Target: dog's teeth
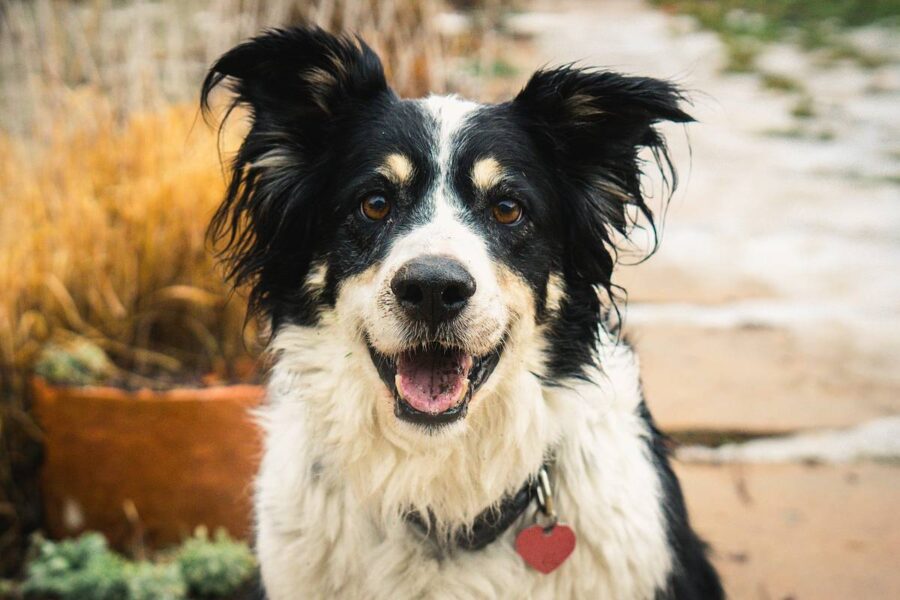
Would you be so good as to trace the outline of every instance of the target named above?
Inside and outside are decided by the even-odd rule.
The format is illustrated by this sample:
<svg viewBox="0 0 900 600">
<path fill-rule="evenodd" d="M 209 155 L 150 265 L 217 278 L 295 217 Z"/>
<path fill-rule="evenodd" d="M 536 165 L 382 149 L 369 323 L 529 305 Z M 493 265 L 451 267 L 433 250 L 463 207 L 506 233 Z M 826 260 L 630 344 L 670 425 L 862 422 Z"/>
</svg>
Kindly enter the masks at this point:
<svg viewBox="0 0 900 600">
<path fill-rule="evenodd" d="M 399 392 L 401 388 L 400 386 L 401 378 L 400 374 L 396 374 L 394 380 L 396 390 Z"/>
<path fill-rule="evenodd" d="M 464 378 L 460 393 L 459 398 L 465 398 L 468 392 L 469 386 L 469 380 Z"/>
</svg>

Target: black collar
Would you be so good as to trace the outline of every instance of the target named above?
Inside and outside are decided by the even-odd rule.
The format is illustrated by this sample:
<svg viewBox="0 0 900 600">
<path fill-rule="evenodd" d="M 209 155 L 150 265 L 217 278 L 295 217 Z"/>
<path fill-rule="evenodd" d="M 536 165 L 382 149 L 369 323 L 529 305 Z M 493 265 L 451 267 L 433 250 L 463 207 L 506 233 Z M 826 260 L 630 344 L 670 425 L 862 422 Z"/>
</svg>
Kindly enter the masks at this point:
<svg viewBox="0 0 900 600">
<path fill-rule="evenodd" d="M 509 527 L 513 525 L 526 510 L 536 496 L 537 478 L 532 476 L 514 495 L 505 496 L 497 507 L 491 507 L 481 512 L 475 519 L 469 531 L 460 531 L 454 536 L 453 547 L 470 551 L 477 551 L 498 539 Z M 447 543 L 442 543 L 437 538 L 434 527 L 429 525 L 418 512 L 414 511 L 406 514 L 406 520 L 422 534 L 430 539 L 440 547 L 446 547 Z M 429 514 L 429 520 L 433 526 L 433 516 Z"/>
</svg>

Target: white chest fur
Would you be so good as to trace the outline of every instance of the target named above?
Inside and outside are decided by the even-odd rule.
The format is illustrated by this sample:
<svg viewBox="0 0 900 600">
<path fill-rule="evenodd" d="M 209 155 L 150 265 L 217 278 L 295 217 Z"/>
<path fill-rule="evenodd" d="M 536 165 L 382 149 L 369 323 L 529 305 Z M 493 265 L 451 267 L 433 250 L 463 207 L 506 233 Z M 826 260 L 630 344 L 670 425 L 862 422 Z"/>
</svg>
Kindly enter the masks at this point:
<svg viewBox="0 0 900 600">
<path fill-rule="evenodd" d="M 595 382 L 543 389 L 526 370 L 500 369 L 493 376 L 503 380 L 483 399 L 482 414 L 469 414 L 472 429 L 447 440 L 438 436 L 416 443 L 384 433 L 377 404 L 384 401 L 370 362 L 357 342 L 316 329 L 292 328 L 282 332 L 274 344 L 279 356 L 269 386 L 269 405 L 260 415 L 267 434 L 265 457 L 257 483 L 258 550 L 266 592 L 271 600 L 298 598 L 649 598 L 664 584 L 673 562 L 667 541 L 660 484 L 647 443 L 649 431 L 637 412 L 640 399 L 637 362 L 626 346 L 604 346 Z M 436 508 L 449 522 L 471 516 L 507 491 L 516 489 L 540 465 L 546 449 L 555 451 L 554 484 L 560 518 L 572 526 L 578 538 L 575 553 L 556 571 L 546 576 L 529 569 L 514 550 L 514 534 L 531 519 L 529 513 L 502 537 L 479 552 L 438 553 L 431 543 L 418 537 L 401 515 L 410 504 Z M 515 355 L 503 358 L 507 364 L 515 364 Z"/>
</svg>

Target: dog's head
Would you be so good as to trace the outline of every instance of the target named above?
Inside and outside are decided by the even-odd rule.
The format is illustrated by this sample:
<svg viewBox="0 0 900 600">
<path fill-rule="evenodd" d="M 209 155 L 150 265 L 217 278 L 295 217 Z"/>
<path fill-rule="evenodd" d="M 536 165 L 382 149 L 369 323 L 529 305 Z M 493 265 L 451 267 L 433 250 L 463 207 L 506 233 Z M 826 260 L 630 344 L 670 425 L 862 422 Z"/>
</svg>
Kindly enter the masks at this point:
<svg viewBox="0 0 900 600">
<path fill-rule="evenodd" d="M 214 65 L 203 86 L 203 104 L 219 82 L 228 81 L 238 104 L 248 107 L 252 124 L 236 157 L 229 191 L 212 224 L 213 235 L 226 241 L 226 259 L 233 280 L 252 286 L 251 306 L 270 319 L 274 333 L 289 326 L 316 328 L 325 317 L 350 335 L 368 361 L 373 384 L 400 426 L 430 432 L 475 418 L 475 408 L 498 377 L 523 372 L 543 383 L 581 376 L 593 363 L 602 308 L 597 289 L 610 288 L 616 238 L 627 234 L 637 214 L 653 221 L 641 191 L 641 149 L 649 149 L 663 167 L 668 164 L 664 142 L 654 125 L 662 121 L 688 122 L 678 90 L 664 81 L 568 67 L 537 72 L 512 102 L 482 106 L 452 97 L 402 100 L 388 87 L 379 59 L 362 41 L 306 28 L 272 31 L 230 50 Z"/>
</svg>

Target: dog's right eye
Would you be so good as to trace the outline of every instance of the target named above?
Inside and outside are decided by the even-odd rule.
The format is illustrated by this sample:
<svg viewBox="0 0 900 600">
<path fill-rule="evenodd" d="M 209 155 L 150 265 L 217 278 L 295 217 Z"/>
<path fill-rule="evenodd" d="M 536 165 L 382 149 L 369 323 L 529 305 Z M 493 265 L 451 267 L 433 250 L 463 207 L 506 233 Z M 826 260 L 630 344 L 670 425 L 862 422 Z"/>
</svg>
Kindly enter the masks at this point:
<svg viewBox="0 0 900 600">
<path fill-rule="evenodd" d="M 361 213 L 367 218 L 373 221 L 378 221 L 382 220 L 389 214 L 391 206 L 389 201 L 383 195 L 374 194 L 365 198 L 361 203 Z"/>
<path fill-rule="evenodd" d="M 492 217 L 499 223 L 505 225 L 514 225 L 519 223 L 522 219 L 524 212 L 521 204 L 513 200 L 507 199 L 503 199 L 493 205 L 492 209 Z"/>
</svg>

